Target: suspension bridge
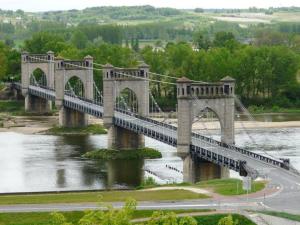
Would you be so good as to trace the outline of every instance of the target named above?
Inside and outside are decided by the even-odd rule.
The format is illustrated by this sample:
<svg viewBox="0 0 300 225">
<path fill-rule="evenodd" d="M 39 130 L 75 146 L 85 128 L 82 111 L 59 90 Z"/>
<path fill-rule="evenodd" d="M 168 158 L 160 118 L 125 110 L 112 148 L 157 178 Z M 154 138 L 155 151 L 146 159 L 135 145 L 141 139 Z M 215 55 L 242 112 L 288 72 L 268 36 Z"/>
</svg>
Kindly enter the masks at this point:
<svg viewBox="0 0 300 225">
<path fill-rule="evenodd" d="M 236 171 L 242 176 L 247 176 L 255 178 L 262 174 L 266 167 L 292 177 L 299 176 L 298 171 L 293 168 L 288 159 L 279 159 L 266 153 L 257 153 L 235 146 L 234 131 L 235 103 L 244 110 L 242 103 L 234 95 L 235 81 L 230 77 L 226 77 L 218 82 L 213 83 L 194 81 L 183 77 L 179 79 L 169 76 L 150 72 L 150 67 L 142 62 L 137 68 L 118 68 L 109 64 L 103 65 L 94 62 L 92 57 L 88 56 L 81 60 L 68 60 L 54 56 L 50 50 L 47 54 L 31 54 L 24 52 L 21 57 L 22 67 L 21 83 L 13 82 L 12 86 L 14 90 L 25 97 L 25 111 L 48 112 L 54 103 L 59 112 L 59 125 L 69 127 L 84 126 L 88 125 L 88 115 L 103 119 L 104 124 L 108 131 L 108 141 L 109 147 L 120 149 L 136 148 L 144 145 L 144 136 L 149 137 L 177 148 L 177 152 L 183 161 L 183 180 L 189 182 L 196 182 L 203 172 L 199 169 L 203 163 L 213 169 L 214 176 L 225 172 L 229 169 Z M 169 114 L 163 112 L 150 90 L 150 83 L 167 84 L 176 87 L 177 97 L 177 110 L 171 114 L 177 116 L 177 124 L 173 124 L 175 119 Z M 206 116 L 208 111 L 213 112 L 220 123 L 221 131 L 221 140 L 219 141 L 192 130 L 192 125 Z M 102 84 L 94 82 L 94 71 L 100 71 L 104 80 Z M 36 69 L 43 72 L 41 76 L 35 76 Z"/>
</svg>

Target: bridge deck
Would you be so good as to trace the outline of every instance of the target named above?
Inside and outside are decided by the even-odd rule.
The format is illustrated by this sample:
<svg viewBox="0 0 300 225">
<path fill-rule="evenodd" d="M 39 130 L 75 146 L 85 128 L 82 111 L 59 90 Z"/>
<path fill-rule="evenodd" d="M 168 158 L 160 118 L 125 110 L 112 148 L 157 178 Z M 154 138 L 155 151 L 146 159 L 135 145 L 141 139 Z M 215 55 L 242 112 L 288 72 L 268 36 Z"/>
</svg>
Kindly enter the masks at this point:
<svg viewBox="0 0 300 225">
<path fill-rule="evenodd" d="M 285 164 L 281 161 L 276 159 L 233 146 L 228 145 L 207 137 L 192 132 L 192 138 L 190 151 L 193 157 L 201 158 L 212 162 L 219 165 L 224 166 L 239 172 L 245 161 L 247 163 L 248 173 L 254 177 L 265 168 L 275 167 L 278 168 L 287 169 Z M 116 109 L 114 115 L 114 125 L 142 134 L 175 147 L 177 146 L 177 128 L 168 124 L 122 111 Z M 67 95 L 64 95 L 64 106 L 96 117 L 101 118 L 103 114 L 103 106 L 100 105 L 90 100 L 85 99 L 81 99 Z M 34 86 L 30 86 L 29 89 L 30 94 L 53 101 L 55 100 L 55 91 L 50 89 Z M 21 89 L 20 84 L 14 83 L 16 89 Z"/>
</svg>

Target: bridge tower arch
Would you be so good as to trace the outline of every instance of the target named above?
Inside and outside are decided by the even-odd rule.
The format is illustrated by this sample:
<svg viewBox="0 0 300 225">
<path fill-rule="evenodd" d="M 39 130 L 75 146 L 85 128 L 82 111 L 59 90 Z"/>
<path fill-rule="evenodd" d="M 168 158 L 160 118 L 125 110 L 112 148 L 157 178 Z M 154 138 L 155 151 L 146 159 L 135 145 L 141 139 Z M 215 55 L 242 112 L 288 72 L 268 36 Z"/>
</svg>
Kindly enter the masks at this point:
<svg viewBox="0 0 300 225">
<path fill-rule="evenodd" d="M 149 74 L 149 66 L 143 63 L 136 68 L 131 68 L 127 69 L 121 68 L 116 68 L 109 64 L 106 64 L 103 68 L 103 103 L 104 109 L 103 118 L 104 124 L 108 130 L 108 145 L 110 148 L 121 149 L 130 149 L 142 147 L 144 146 L 144 136 L 122 128 L 115 126 L 113 122 L 114 114 L 116 107 L 116 100 L 123 90 L 128 89 L 135 93 L 137 97 L 138 107 L 137 114 L 146 118 L 149 114 L 149 82 L 148 78 Z"/>
<path fill-rule="evenodd" d="M 234 102 L 234 96 L 235 80 L 228 76 L 216 83 L 194 82 L 184 77 L 177 80 L 178 115 L 178 126 L 177 149 L 178 154 L 183 160 L 183 171 L 184 181 L 191 182 L 195 182 L 200 179 L 208 179 L 224 177 L 228 175 L 228 170 L 226 169 L 203 160 L 199 161 L 193 160 L 190 153 L 190 147 L 192 139 L 192 125 L 194 117 L 202 111 L 206 109 L 210 109 L 216 114 L 221 126 L 221 142 L 228 144 L 234 144 L 234 115 L 235 109 Z"/>
<path fill-rule="evenodd" d="M 51 111 L 52 105 L 50 101 L 34 96 L 29 93 L 29 86 L 35 84 L 31 82 L 35 71 L 39 70 L 43 71 L 46 82 L 46 88 L 54 89 L 54 75 L 55 71 L 54 54 L 52 51 L 48 51 L 47 54 L 30 54 L 27 52 L 23 52 L 21 56 L 21 73 L 22 93 L 25 98 L 25 111 L 39 113 L 45 113 Z M 36 84 L 39 85 L 41 84 Z"/>
<path fill-rule="evenodd" d="M 64 104 L 65 98 L 69 98 L 74 100 L 82 98 L 89 100 L 93 100 L 93 58 L 90 56 L 86 56 L 83 60 L 73 61 L 65 60 L 62 58 L 56 58 L 55 63 L 55 70 L 56 68 L 55 77 L 55 89 L 56 97 L 55 104 L 59 111 L 59 126 L 66 127 L 83 127 L 88 125 L 88 116 L 86 113 L 66 107 Z M 78 96 L 74 95 L 70 90 L 67 90 L 68 82 L 75 78 L 82 84 L 82 88 L 83 92 Z"/>
</svg>

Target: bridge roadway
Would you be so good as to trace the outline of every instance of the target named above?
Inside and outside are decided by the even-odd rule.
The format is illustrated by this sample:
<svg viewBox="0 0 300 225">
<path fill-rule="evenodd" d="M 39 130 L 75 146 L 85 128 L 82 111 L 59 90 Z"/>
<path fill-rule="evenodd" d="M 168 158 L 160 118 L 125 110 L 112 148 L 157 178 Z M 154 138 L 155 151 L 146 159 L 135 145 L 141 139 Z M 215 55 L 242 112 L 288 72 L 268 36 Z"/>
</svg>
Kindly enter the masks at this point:
<svg viewBox="0 0 300 225">
<path fill-rule="evenodd" d="M 193 156 L 202 158 L 222 166 L 225 166 L 238 172 L 240 171 L 241 162 L 245 161 L 249 172 L 255 174 L 249 174 L 254 176 L 259 175 L 270 179 L 269 186 L 278 188 L 277 193 L 270 195 L 265 198 L 261 196 L 250 200 L 244 197 L 231 199 L 229 198 L 222 201 L 225 205 L 230 203 L 233 209 L 233 205 L 237 208 L 252 208 L 254 207 L 244 203 L 255 203 L 255 207 L 263 202 L 270 209 L 281 210 L 285 210 L 296 213 L 300 213 L 300 174 L 292 170 L 287 170 L 282 162 L 278 160 L 242 149 L 235 146 L 229 146 L 209 138 L 194 133 L 192 134 L 191 153 Z M 147 118 L 142 117 L 115 109 L 114 121 L 115 125 L 140 133 L 170 145 L 176 147 L 177 143 L 177 128 L 173 126 Z M 64 95 L 64 106 L 76 110 L 101 118 L 103 113 L 103 106 L 92 101 Z M 30 94 L 50 100 L 55 101 L 55 91 L 35 86 L 30 86 L 29 89 Z M 191 202 L 187 201 L 178 203 L 178 208 L 191 208 L 190 204 L 195 208 L 205 205 L 206 208 L 216 208 L 217 201 L 211 200 L 207 204 L 206 200 L 200 200 Z M 161 203 L 144 203 L 147 205 L 153 205 L 153 207 L 170 208 L 174 207 L 167 204 Z M 21 207 L 13 208 L 0 207 L 0 209 L 27 211 L 31 206 Z M 70 206 L 63 208 L 66 210 L 71 210 L 77 207 Z M 15 84 L 15 88 L 20 89 L 20 84 Z"/>
</svg>

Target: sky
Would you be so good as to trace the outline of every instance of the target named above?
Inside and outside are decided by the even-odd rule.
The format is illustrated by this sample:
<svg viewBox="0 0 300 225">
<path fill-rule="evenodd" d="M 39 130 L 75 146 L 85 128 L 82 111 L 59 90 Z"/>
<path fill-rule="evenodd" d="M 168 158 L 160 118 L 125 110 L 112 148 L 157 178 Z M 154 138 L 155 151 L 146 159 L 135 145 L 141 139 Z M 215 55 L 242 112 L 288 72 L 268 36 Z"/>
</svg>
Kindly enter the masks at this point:
<svg viewBox="0 0 300 225">
<path fill-rule="evenodd" d="M 33 12 L 40 11 L 61 10 L 78 9 L 83 9 L 87 7 L 102 6 L 120 6 L 147 5 L 151 5 L 157 7 L 168 7 L 185 9 L 196 8 L 246 8 L 254 6 L 262 8 L 288 6 L 300 6 L 300 0 L 183 0 L 116 0 L 0 0 L 0 9 L 7 9 L 14 10 L 21 9 L 27 11 Z"/>
</svg>

